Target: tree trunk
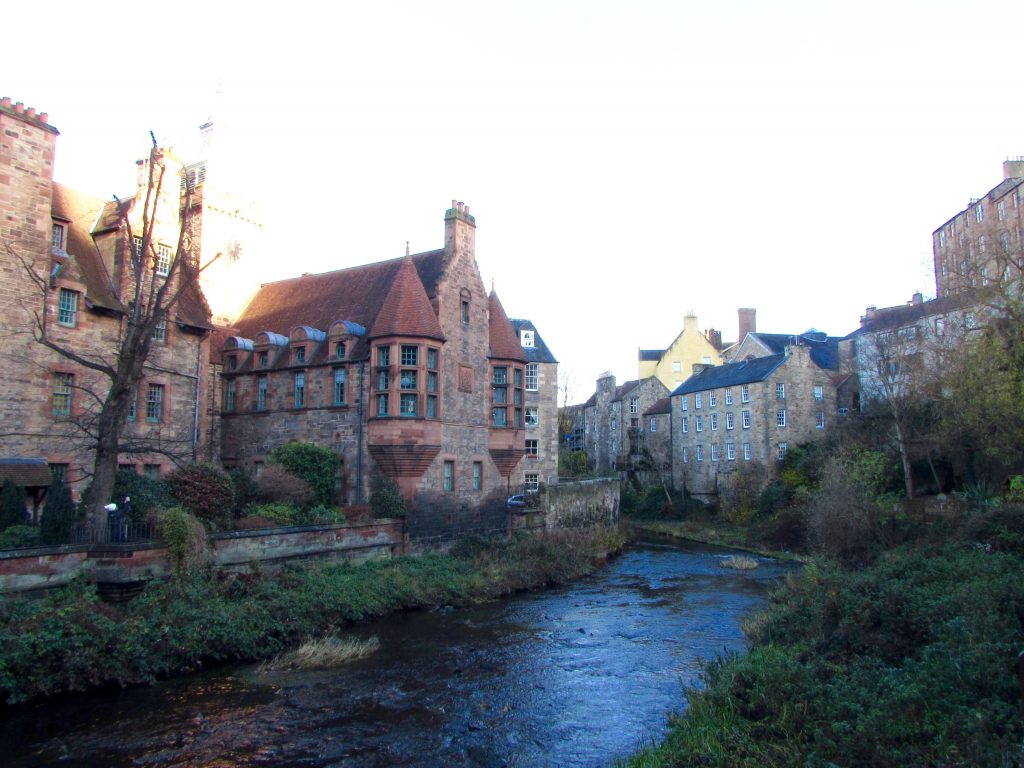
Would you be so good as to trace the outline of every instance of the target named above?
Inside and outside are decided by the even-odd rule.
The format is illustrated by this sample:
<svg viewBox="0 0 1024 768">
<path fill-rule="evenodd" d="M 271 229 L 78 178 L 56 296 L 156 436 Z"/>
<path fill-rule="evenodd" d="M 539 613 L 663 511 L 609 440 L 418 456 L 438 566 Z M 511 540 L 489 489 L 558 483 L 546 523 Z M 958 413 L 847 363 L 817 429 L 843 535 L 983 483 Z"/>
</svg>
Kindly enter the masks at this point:
<svg viewBox="0 0 1024 768">
<path fill-rule="evenodd" d="M 894 419 L 897 436 L 897 440 L 900 456 L 905 479 L 905 491 L 907 499 L 913 499 L 914 495 L 914 490 L 909 451 L 906 438 L 899 418 Z"/>
</svg>

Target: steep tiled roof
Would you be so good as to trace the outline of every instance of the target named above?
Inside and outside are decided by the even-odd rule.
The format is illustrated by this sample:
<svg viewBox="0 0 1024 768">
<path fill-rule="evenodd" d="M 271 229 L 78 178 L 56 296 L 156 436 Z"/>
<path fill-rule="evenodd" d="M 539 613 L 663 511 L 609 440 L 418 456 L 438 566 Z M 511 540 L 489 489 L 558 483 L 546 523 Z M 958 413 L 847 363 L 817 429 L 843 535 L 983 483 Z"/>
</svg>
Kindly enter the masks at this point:
<svg viewBox="0 0 1024 768">
<path fill-rule="evenodd" d="M 510 319 L 515 334 L 519 337 L 522 330 L 526 329 L 534 331 L 534 348 L 524 347 L 522 350 L 526 357 L 526 362 L 551 363 L 558 363 L 557 359 L 555 358 L 532 322 L 525 319 Z"/>
<path fill-rule="evenodd" d="M 297 325 L 307 325 L 326 331 L 337 320 L 349 320 L 371 329 L 389 292 L 392 283 L 406 257 L 400 258 L 318 274 L 309 274 L 263 285 L 245 308 L 235 323 L 239 335 L 251 339 L 261 331 L 272 331 L 286 334 Z M 446 254 L 443 249 L 410 256 L 428 298 L 433 298 L 446 265 Z M 349 354 L 355 359 L 364 358 L 368 350 L 363 338 Z"/>
<path fill-rule="evenodd" d="M 863 320 L 862 326 L 844 338 L 849 339 L 868 333 L 892 329 L 914 324 L 926 317 L 946 314 L 967 307 L 977 298 L 975 292 L 966 291 L 915 304 L 907 304 L 873 310 L 872 318 Z"/>
<path fill-rule="evenodd" d="M 709 367 L 687 379 L 672 392 L 673 396 L 762 381 L 773 373 L 786 359 L 785 354 L 776 354 L 729 364 Z"/>
<path fill-rule="evenodd" d="M 391 281 L 390 287 L 371 329 L 370 338 L 377 338 L 385 336 L 413 336 L 437 339 L 443 341 L 445 337 L 412 261 L 411 257 L 405 257 Z"/>
<path fill-rule="evenodd" d="M 497 359 L 521 361 L 526 362 L 526 357 L 517 334 L 514 330 L 494 290 L 492 290 L 489 297 L 489 336 L 490 356 Z"/>
<path fill-rule="evenodd" d="M 661 398 L 645 411 L 643 415 L 647 416 L 667 414 L 671 414 L 671 401 L 669 396 Z"/>
<path fill-rule="evenodd" d="M 50 468 L 46 460 L 42 458 L 0 457 L 0 483 L 8 479 L 19 487 L 35 487 L 48 486 L 52 479 Z"/>
<path fill-rule="evenodd" d="M 54 218 L 67 222 L 65 250 L 68 255 L 73 257 L 86 288 L 86 299 L 93 305 L 116 311 L 123 311 L 123 306 L 117 297 L 109 274 L 91 236 L 93 225 L 104 206 L 103 201 L 71 189 L 59 183 L 54 183 L 52 188 L 51 209 Z"/>
</svg>

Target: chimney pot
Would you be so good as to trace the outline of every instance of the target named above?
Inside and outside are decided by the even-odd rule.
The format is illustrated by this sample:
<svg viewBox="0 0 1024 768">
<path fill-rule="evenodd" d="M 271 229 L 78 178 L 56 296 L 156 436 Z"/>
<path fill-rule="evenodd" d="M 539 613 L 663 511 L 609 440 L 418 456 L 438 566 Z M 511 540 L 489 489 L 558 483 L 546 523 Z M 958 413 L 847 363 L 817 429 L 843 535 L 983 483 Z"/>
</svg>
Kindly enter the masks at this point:
<svg viewBox="0 0 1024 768">
<path fill-rule="evenodd" d="M 15 111 L 19 113 L 23 113 L 24 111 L 24 106 L 23 102 L 16 102 L 14 106 Z"/>
<path fill-rule="evenodd" d="M 9 97 L 2 97 L 2 100 L 0 100 L 0 104 L 4 107 L 10 107 L 12 102 L 11 98 Z"/>
<path fill-rule="evenodd" d="M 35 108 L 31 107 L 29 107 L 26 111 L 26 115 L 29 117 L 35 117 L 36 112 Z"/>
<path fill-rule="evenodd" d="M 923 295 L 920 291 L 916 291 L 912 296 L 911 303 L 912 306 L 920 306 L 923 302 Z"/>
<path fill-rule="evenodd" d="M 458 205 L 457 201 L 454 199 L 452 199 L 451 203 L 451 207 L 452 209 L 456 209 Z"/>
<path fill-rule="evenodd" d="M 39 121 L 45 124 L 48 124 L 48 113 L 44 112 L 43 112 L 38 115 Z"/>
</svg>

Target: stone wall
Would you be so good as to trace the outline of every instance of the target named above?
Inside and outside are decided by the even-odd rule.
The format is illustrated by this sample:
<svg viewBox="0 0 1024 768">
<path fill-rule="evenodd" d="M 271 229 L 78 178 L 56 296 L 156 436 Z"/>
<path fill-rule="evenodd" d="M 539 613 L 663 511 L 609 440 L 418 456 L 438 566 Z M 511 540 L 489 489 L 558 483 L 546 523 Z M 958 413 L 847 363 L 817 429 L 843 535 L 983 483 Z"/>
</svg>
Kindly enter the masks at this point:
<svg viewBox="0 0 1024 768">
<path fill-rule="evenodd" d="M 224 570 L 244 569 L 254 562 L 270 565 L 313 559 L 367 559 L 388 557 L 402 552 L 408 547 L 403 532 L 403 521 L 398 519 L 379 519 L 363 524 L 338 524 L 219 533 L 210 536 L 213 564 Z M 133 544 L 80 545 L 0 552 L 0 592 L 21 592 L 63 585 L 79 575 L 93 582 L 118 583 L 136 582 L 167 576 L 171 570 L 167 550 L 158 544 L 149 542 Z"/>
<path fill-rule="evenodd" d="M 545 524 L 547 529 L 583 527 L 597 524 L 617 522 L 619 516 L 620 482 L 616 479 L 601 478 L 546 486 L 541 494 L 540 505 L 546 514 Z"/>
</svg>

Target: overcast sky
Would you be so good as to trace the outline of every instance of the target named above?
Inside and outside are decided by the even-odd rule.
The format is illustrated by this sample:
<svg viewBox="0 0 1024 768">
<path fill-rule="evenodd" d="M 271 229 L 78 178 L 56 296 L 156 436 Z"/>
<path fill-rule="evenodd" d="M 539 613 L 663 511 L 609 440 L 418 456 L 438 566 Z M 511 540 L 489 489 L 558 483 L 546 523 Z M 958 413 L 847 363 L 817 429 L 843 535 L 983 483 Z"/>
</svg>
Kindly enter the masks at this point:
<svg viewBox="0 0 1024 768">
<path fill-rule="evenodd" d="M 532 318 L 570 379 L 572 401 L 585 400 L 602 370 L 635 379 L 637 348 L 664 348 L 678 335 L 688 311 L 734 340 L 737 307 L 755 307 L 760 331 L 791 333 L 814 327 L 839 336 L 854 330 L 866 306 L 903 304 L 918 289 L 933 295 L 930 232 L 1000 181 L 1004 158 L 1024 154 L 1024 69 L 1019 41 L 1024 2 L 706 1 L 702 2 L 389 2 L 317 4 L 297 0 L 261 12 L 256 4 L 196 3 L 17 4 L 5 10 L 4 70 L 0 93 L 46 113 L 60 132 L 55 179 L 101 197 L 129 192 L 151 129 L 161 141 L 182 144 L 209 117 L 214 117 L 219 180 L 260 202 L 266 224 L 270 258 L 252 266 L 263 281 L 371 262 L 443 245 L 443 214 L 453 198 L 466 202 L 477 219 L 477 260 L 488 289 L 493 284 L 510 316 Z"/>
</svg>

